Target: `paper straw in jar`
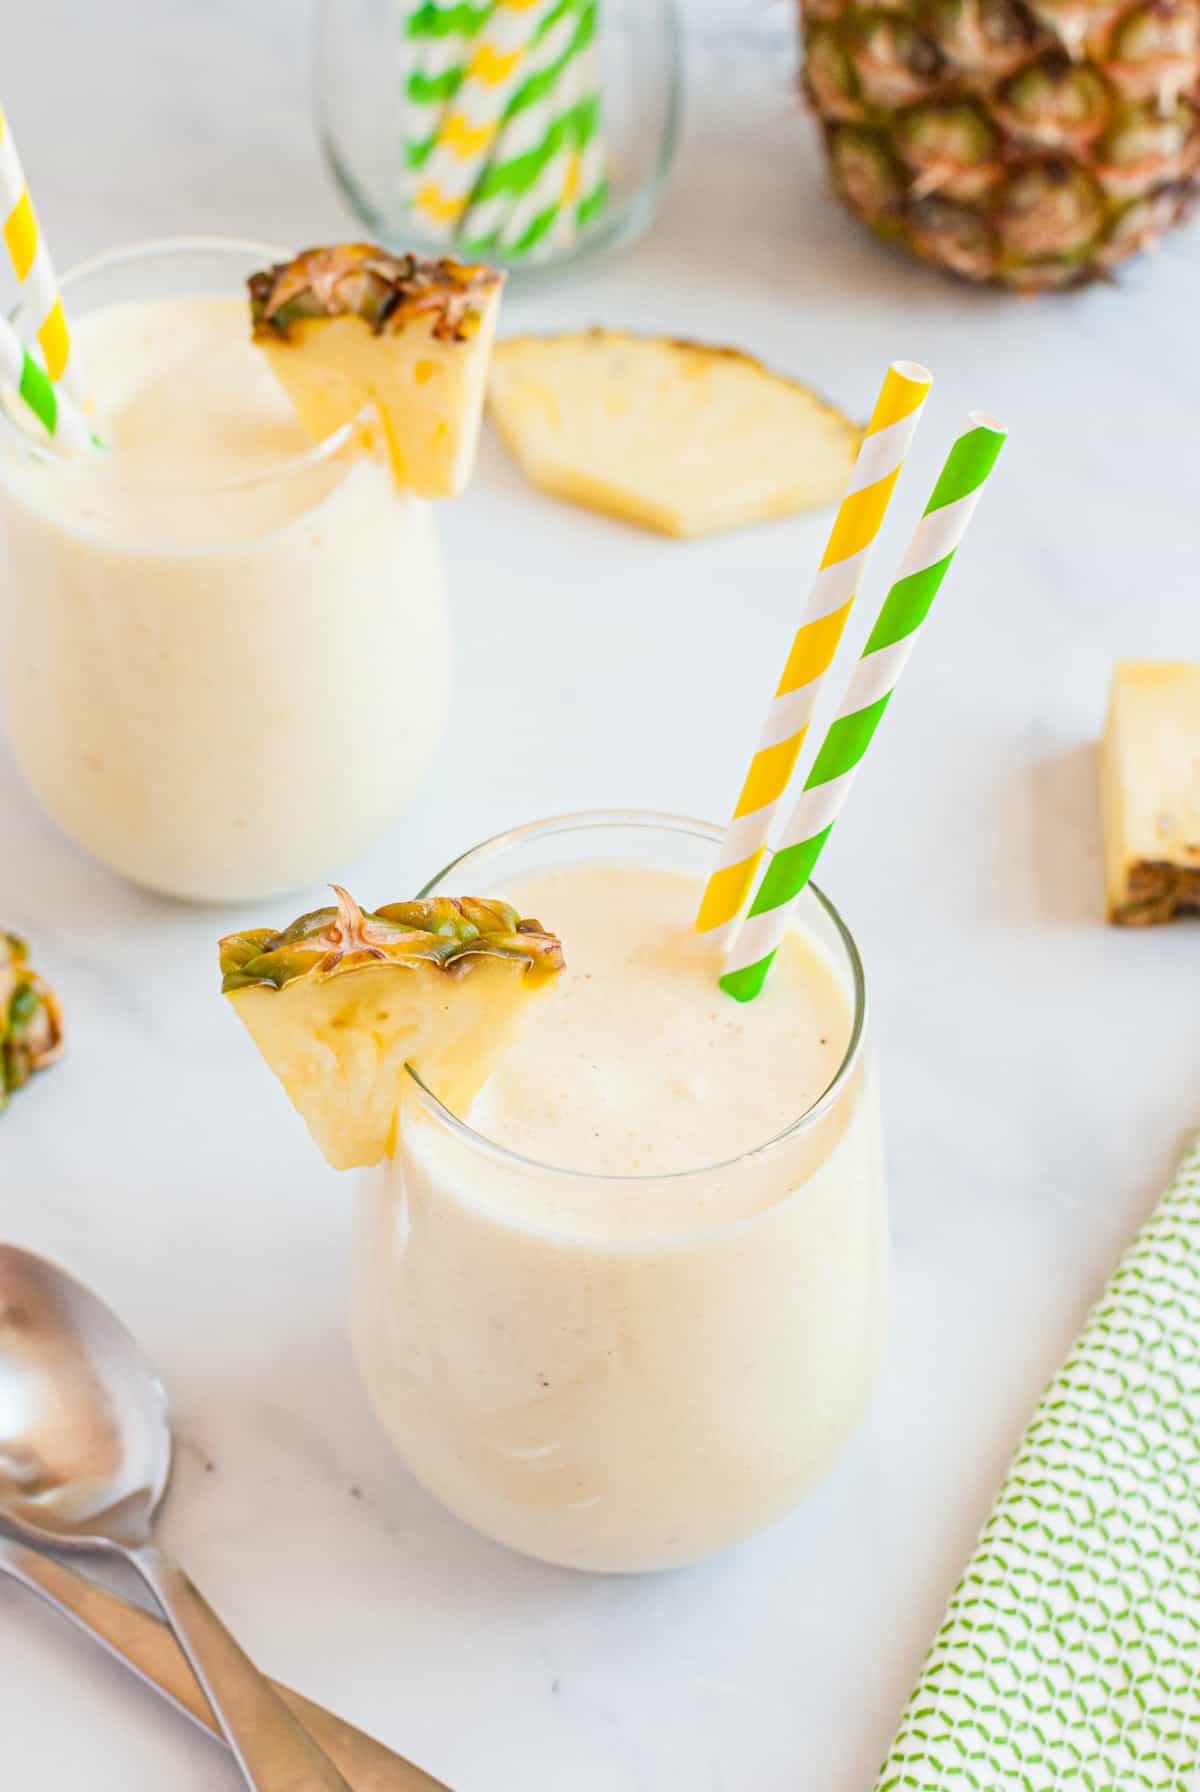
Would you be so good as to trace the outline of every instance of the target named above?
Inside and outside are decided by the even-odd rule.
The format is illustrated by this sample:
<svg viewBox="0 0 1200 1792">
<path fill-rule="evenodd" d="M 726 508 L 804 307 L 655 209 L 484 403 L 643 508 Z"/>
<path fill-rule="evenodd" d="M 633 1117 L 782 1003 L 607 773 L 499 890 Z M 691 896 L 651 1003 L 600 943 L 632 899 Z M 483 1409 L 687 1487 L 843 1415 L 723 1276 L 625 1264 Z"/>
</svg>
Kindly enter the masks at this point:
<svg viewBox="0 0 1200 1792">
<path fill-rule="evenodd" d="M 599 128 L 599 97 L 593 94 L 575 99 L 554 123 L 547 141 L 551 151 L 529 187 L 517 197 L 499 238 L 499 248 L 506 257 L 538 260 L 562 244 L 568 231 L 573 238 L 574 213 L 581 187 L 582 153 Z"/>
<path fill-rule="evenodd" d="M 0 316 L 0 381 L 12 387 L 30 411 L 42 425 L 57 448 L 80 452 L 91 449 L 95 444 L 85 418 L 66 393 L 56 388 L 45 369 L 38 364 L 7 320 Z"/>
<path fill-rule="evenodd" d="M 499 248 L 506 257 L 536 262 L 559 252 L 575 239 L 578 202 L 583 189 L 583 155 L 599 141 L 601 130 L 601 100 L 596 36 L 599 17 L 595 4 L 584 9 L 572 48 L 572 52 L 554 96 L 554 113 L 540 151 L 545 157 L 531 182 L 517 195 L 511 213 L 500 233 Z"/>
<path fill-rule="evenodd" d="M 748 1001 L 759 993 L 797 901 L 808 882 L 912 650 L 917 635 L 944 580 L 1007 435 L 1002 426 L 983 413 L 971 413 L 967 427 L 952 446 L 895 581 L 887 595 L 840 706 L 809 773 L 780 846 L 772 858 L 730 953 L 720 987 L 740 1001 Z"/>
<path fill-rule="evenodd" d="M 36 335 L 50 380 L 64 385 L 67 391 L 81 403 L 85 395 L 81 373 L 48 251 L 39 226 L 8 120 L 0 107 L 0 215 L 6 248 Z"/>
<path fill-rule="evenodd" d="M 743 908 L 765 848 L 775 812 L 791 778 L 809 726 L 822 678 L 833 660 L 932 383 L 929 371 L 914 362 L 896 361 L 886 373 L 786 661 L 717 859 L 704 891 L 695 927 L 702 933 L 730 927 Z"/>
<path fill-rule="evenodd" d="M 584 142 L 572 148 L 564 176 L 558 211 L 548 235 L 543 239 L 546 254 L 556 254 L 571 247 L 603 210 L 607 198 L 606 155 L 604 144 L 601 45 L 594 37 L 574 64 L 573 77 L 576 100 L 595 100 L 595 116 Z"/>
<path fill-rule="evenodd" d="M 583 149 L 580 161 L 580 185 L 574 212 L 576 234 L 582 237 L 605 212 L 609 198 L 608 162 L 603 129 L 603 112 L 598 127 Z M 594 74 L 592 83 L 596 92 L 602 96 L 602 74 L 598 44 L 592 52 Z"/>
<path fill-rule="evenodd" d="M 518 257 L 539 240 L 556 216 L 567 174 L 566 154 L 573 148 L 582 148 L 598 125 L 598 99 L 578 101 L 573 91 L 574 66 L 596 36 L 597 0 L 575 0 L 529 52 L 520 86 L 509 102 L 488 163 L 475 185 L 460 231 L 460 247 L 470 256 L 496 252 L 503 245 L 507 253 Z M 557 169 L 546 175 L 546 169 L 558 159 Z"/>
<path fill-rule="evenodd" d="M 435 222 L 457 222 L 488 159 L 509 102 L 520 83 L 527 54 L 540 34 L 574 10 L 574 0 L 495 0 L 495 9 L 469 44 L 461 83 L 443 113 L 413 201 L 418 213 L 431 214 Z"/>
<path fill-rule="evenodd" d="M 424 168 L 433 152 L 439 128 L 464 79 L 472 40 L 486 23 L 494 8 L 494 0 L 418 0 L 417 5 L 405 0 L 402 21 L 403 52 L 404 144 L 406 191 L 412 205 L 424 180 Z M 454 216 L 439 218 L 427 216 L 422 219 L 431 235 L 448 238 L 453 228 Z"/>
</svg>

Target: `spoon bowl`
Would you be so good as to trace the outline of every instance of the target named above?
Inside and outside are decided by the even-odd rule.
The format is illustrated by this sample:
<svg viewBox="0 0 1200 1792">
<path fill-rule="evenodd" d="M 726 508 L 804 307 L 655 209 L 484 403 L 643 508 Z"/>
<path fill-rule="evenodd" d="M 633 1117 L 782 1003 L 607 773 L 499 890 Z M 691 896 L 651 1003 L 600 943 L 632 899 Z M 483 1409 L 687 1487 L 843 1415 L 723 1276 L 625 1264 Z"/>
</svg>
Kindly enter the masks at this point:
<svg viewBox="0 0 1200 1792">
<path fill-rule="evenodd" d="M 47 1262 L 13 1246 L 0 1246 L 0 1512 L 9 1526 L 34 1540 L 63 1548 L 112 1544 L 136 1546 L 149 1540 L 152 1516 L 166 1488 L 171 1468 L 171 1438 L 165 1389 L 139 1346 L 113 1313 L 88 1289 Z"/>
</svg>

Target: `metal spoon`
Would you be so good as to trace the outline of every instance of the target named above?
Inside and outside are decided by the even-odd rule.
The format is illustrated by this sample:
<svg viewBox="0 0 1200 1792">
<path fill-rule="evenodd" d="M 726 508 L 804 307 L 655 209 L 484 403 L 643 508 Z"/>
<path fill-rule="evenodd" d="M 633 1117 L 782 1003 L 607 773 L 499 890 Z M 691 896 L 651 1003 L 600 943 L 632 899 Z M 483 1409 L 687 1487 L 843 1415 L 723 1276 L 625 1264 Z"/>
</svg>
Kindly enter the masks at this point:
<svg viewBox="0 0 1200 1792">
<path fill-rule="evenodd" d="M 60 1548 L 112 1553 L 130 1562 L 151 1590 L 198 1678 L 248 1785 L 256 1792 L 350 1792 L 345 1780 L 304 1731 L 176 1563 L 152 1541 L 152 1521 L 170 1473 L 171 1439 L 164 1388 L 132 1337 L 103 1303 L 56 1266 L 16 1247 L 0 1246 L 0 1524 L 31 1541 Z"/>
<path fill-rule="evenodd" d="M 192 1671 L 164 1621 L 110 1591 L 61 1560 L 0 1534 L 0 1574 L 31 1590 L 211 1736 L 222 1740 L 220 1729 Z M 348 1722 L 278 1682 L 271 1682 L 301 1724 L 336 1765 L 354 1792 L 451 1792 L 449 1788 Z"/>
</svg>

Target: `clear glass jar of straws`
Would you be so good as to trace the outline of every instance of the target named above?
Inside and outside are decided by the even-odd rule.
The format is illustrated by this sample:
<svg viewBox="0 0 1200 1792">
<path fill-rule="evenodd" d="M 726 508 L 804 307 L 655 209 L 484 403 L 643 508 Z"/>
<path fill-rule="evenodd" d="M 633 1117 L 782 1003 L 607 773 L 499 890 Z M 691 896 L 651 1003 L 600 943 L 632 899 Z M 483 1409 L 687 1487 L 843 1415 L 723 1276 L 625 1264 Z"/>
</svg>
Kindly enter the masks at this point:
<svg viewBox="0 0 1200 1792">
<path fill-rule="evenodd" d="M 631 240 L 650 223 L 675 152 L 680 106 L 679 19 L 675 0 L 318 0 L 316 98 L 321 143 L 343 194 L 370 234 L 390 246 L 490 261 L 517 271 L 561 264 Z"/>
</svg>

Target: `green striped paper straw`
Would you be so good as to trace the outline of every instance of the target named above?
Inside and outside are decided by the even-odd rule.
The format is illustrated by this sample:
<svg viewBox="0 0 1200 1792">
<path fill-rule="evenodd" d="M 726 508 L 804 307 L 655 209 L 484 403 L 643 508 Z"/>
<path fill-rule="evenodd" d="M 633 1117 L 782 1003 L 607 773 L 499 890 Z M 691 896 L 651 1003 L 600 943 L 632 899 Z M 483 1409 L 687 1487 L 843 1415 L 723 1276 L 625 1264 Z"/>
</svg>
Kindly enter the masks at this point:
<svg viewBox="0 0 1200 1792">
<path fill-rule="evenodd" d="M 583 236 L 606 210 L 610 195 L 607 156 L 601 118 L 595 131 L 581 152 L 579 188 L 574 207 L 574 227 L 576 235 Z M 597 93 L 602 92 L 603 78 L 598 45 L 593 45 L 587 54 L 588 73 L 585 77 L 585 85 L 589 80 Z"/>
<path fill-rule="evenodd" d="M 581 206 L 586 199 L 593 201 L 584 215 L 596 216 L 595 197 L 606 170 L 602 126 L 602 73 L 600 44 L 594 32 L 565 74 L 563 95 L 576 121 L 575 135 L 547 165 L 528 194 L 519 200 L 501 238 L 502 251 L 510 257 L 519 252 L 533 262 L 549 259 L 571 247 L 582 233 Z M 536 232 L 532 244 L 526 244 L 531 231 Z M 527 245 L 518 252 L 515 244 Z"/>
<path fill-rule="evenodd" d="M 808 883 L 934 599 L 943 582 L 1007 435 L 1001 425 L 983 413 L 970 413 L 967 430 L 954 442 L 896 579 L 886 597 L 843 700 L 808 775 L 779 848 L 774 854 L 729 955 L 720 987 L 739 1001 L 749 1001 L 760 992 L 799 897 Z"/>
<path fill-rule="evenodd" d="M 578 0 L 501 0 L 468 46 L 463 81 L 442 114 L 431 153 L 423 165 L 416 203 L 420 208 L 432 195 L 439 223 L 446 214 L 455 226 L 483 169 L 490 160 L 509 105 L 535 65 L 531 60 L 539 44 L 557 29 L 560 45 L 570 39 Z M 457 212 L 448 211 L 457 201 Z"/>
<path fill-rule="evenodd" d="M 474 188 L 459 234 L 461 252 L 472 258 L 501 252 L 515 259 L 529 254 L 542 240 L 557 219 L 568 156 L 582 152 L 599 130 L 599 93 L 577 97 L 571 92 L 574 69 L 596 37 L 598 14 L 596 0 L 577 0 L 569 9 L 554 8 L 554 29 L 531 50 L 528 74 L 506 108 L 490 159 Z M 570 24 L 569 34 L 564 37 L 561 24 Z M 552 169 L 557 163 L 558 185 Z"/>
<path fill-rule="evenodd" d="M 417 105 L 439 109 L 455 96 L 464 80 L 466 64 L 465 48 L 489 19 L 495 8 L 495 0 L 481 0 L 477 5 L 468 0 L 447 0 L 441 5 L 435 0 L 423 0 L 408 12 L 405 29 L 407 38 L 423 52 L 415 61 L 408 78 L 408 95 Z"/>
<path fill-rule="evenodd" d="M 556 99 L 551 87 L 568 57 L 579 19 L 581 0 L 527 0 L 519 6 L 508 0 L 496 10 L 471 52 L 464 86 L 440 123 L 437 145 L 425 166 L 412 201 L 421 221 L 447 219 L 461 255 L 478 259 L 475 241 L 490 231 L 486 216 L 482 222 L 473 201 L 490 168 L 513 157 L 514 132 L 531 145 L 545 133 Z M 513 207 L 510 195 L 502 193 L 490 226 L 493 235 Z M 491 130 L 472 138 L 470 120 L 473 111 L 491 117 Z"/>
<path fill-rule="evenodd" d="M 404 106 L 404 156 L 408 185 L 414 187 L 435 147 L 438 131 L 448 106 L 464 82 L 472 41 L 494 12 L 496 0 L 417 0 L 401 0 L 405 63 L 403 82 Z M 434 233 L 450 235 L 453 221 L 447 219 Z"/>
<path fill-rule="evenodd" d="M 89 450 L 97 444 L 82 413 L 61 389 L 56 387 L 46 372 L 34 359 L 10 324 L 0 316 L 0 380 L 12 387 L 58 447 L 76 451 Z"/>
</svg>

